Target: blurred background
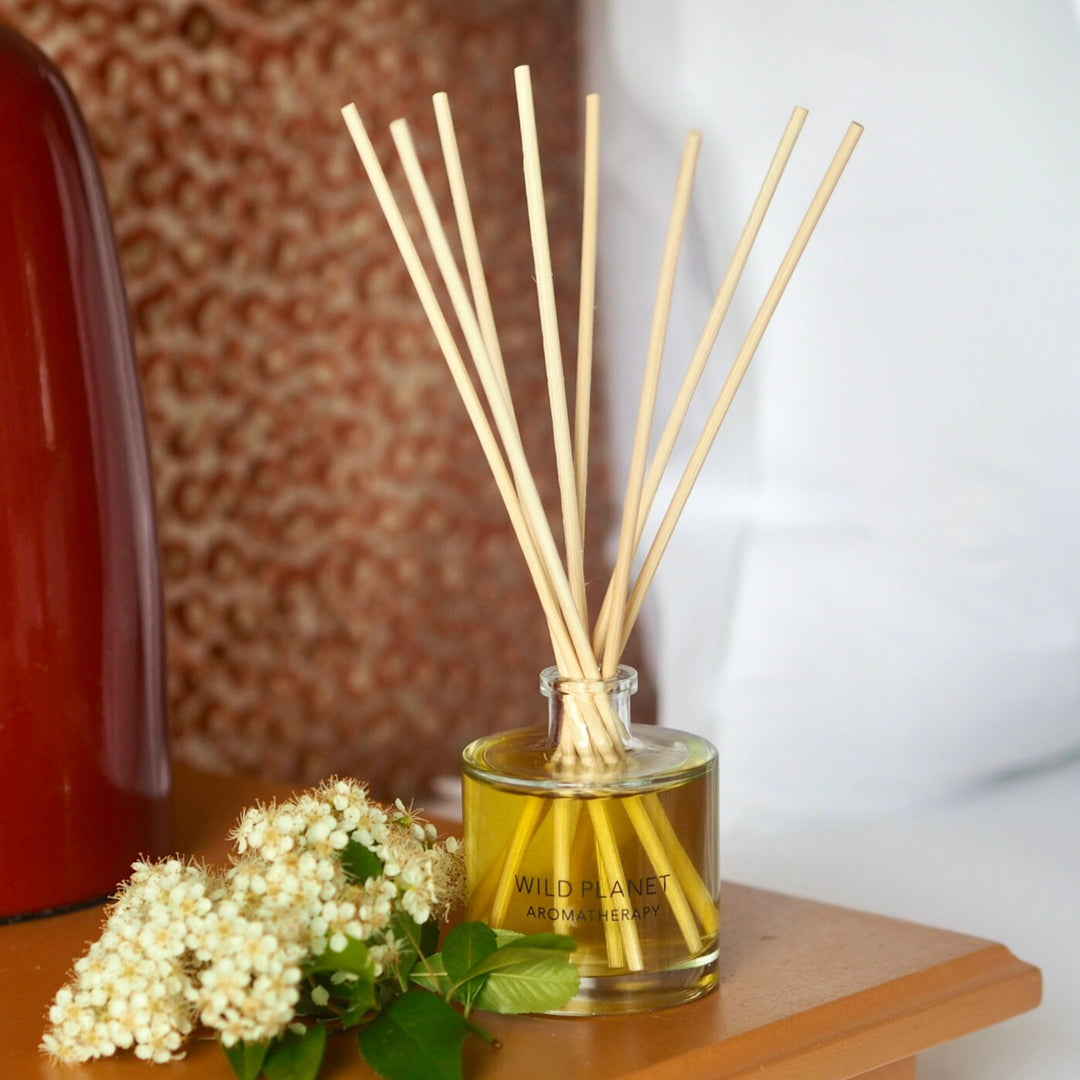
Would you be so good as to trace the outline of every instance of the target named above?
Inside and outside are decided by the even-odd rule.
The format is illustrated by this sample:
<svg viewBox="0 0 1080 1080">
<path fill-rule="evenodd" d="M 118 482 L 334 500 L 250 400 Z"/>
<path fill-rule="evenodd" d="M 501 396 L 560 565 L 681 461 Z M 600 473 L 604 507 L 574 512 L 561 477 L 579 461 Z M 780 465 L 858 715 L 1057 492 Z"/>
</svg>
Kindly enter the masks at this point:
<svg viewBox="0 0 1080 1080">
<path fill-rule="evenodd" d="M 525 443 L 549 508 L 558 507 L 512 78 L 515 64 L 531 63 L 543 146 L 547 205 L 568 350 L 575 339 L 580 223 L 580 14 L 573 3 L 225 0 L 109 2 L 0 0 L 0 18 L 46 50 L 68 79 L 86 117 L 104 174 L 133 321 L 151 444 L 166 600 L 169 706 L 176 758 L 206 769 L 307 781 L 340 771 L 366 778 L 382 795 L 422 796 L 436 775 L 455 773 L 463 744 L 480 732 L 545 720 L 537 675 L 551 655 L 539 606 L 488 468 L 338 112 L 355 99 L 395 182 L 401 181 L 386 124 L 406 115 L 444 207 L 449 210 L 430 98 L 438 90 L 449 91 Z M 590 576 L 601 577 L 604 538 L 610 522 L 602 386 L 595 397 Z M 650 715 L 647 690 L 637 704 L 640 718 Z"/>
</svg>

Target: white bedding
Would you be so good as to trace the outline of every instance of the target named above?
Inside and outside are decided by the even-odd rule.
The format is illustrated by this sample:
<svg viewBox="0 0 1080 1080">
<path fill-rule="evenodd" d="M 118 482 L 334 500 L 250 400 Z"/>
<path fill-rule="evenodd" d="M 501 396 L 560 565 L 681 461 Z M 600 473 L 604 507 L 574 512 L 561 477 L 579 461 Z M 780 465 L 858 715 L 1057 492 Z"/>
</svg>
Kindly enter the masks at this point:
<svg viewBox="0 0 1080 1080">
<path fill-rule="evenodd" d="M 683 136 L 693 126 L 704 133 L 693 210 L 680 266 L 657 412 L 665 417 L 783 125 L 795 103 L 811 111 L 743 278 L 673 463 L 677 477 L 775 268 L 849 120 L 864 121 L 867 130 L 774 317 L 677 529 L 647 609 L 663 722 L 705 733 L 721 746 L 730 819 L 794 824 L 892 813 L 934 805 L 1002 773 L 1080 750 L 1080 159 L 1080 34 L 1066 0 L 1016 0 L 988 6 L 976 0 L 668 0 L 596 2 L 586 34 L 593 66 L 588 81 L 602 96 L 601 345 L 609 376 L 616 458 L 627 471 L 656 277 Z"/>
</svg>

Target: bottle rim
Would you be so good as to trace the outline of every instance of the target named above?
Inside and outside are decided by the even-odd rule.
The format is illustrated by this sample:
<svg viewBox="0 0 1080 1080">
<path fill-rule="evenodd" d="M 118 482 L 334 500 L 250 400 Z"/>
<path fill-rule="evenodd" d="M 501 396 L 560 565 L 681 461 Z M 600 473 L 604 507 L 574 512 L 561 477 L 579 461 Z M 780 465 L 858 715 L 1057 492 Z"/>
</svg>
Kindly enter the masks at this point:
<svg viewBox="0 0 1080 1080">
<path fill-rule="evenodd" d="M 620 665 L 613 676 L 590 679 L 575 679 L 562 676 L 557 666 L 546 667 L 540 674 L 540 692 L 544 697 L 571 696 L 605 694 L 634 694 L 638 688 L 638 672 L 630 666 Z"/>
</svg>

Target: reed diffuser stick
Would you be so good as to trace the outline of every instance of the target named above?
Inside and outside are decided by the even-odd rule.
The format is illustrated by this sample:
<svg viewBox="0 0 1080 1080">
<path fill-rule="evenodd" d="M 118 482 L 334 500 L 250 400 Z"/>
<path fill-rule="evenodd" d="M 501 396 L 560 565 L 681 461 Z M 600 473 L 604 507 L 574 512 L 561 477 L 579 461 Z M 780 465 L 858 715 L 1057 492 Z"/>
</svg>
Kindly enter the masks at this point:
<svg viewBox="0 0 1080 1080">
<path fill-rule="evenodd" d="M 657 833 L 661 844 L 670 857 L 675 877 L 685 887 L 688 900 L 705 934 L 713 934 L 718 930 L 719 921 L 715 901 L 704 884 L 700 874 L 684 848 L 658 796 L 654 793 L 639 797 Z"/>
<path fill-rule="evenodd" d="M 626 880 L 618 845 L 613 832 L 606 799 L 588 799 L 587 805 L 597 843 L 598 866 L 602 880 L 612 883 Z M 618 924 L 625 965 L 630 971 L 641 971 L 644 965 L 639 936 L 633 922 L 620 920 Z M 607 891 L 610 898 L 611 889 L 610 884 Z"/>
<path fill-rule="evenodd" d="M 862 125 L 851 123 L 787 251 L 741 347 L 678 485 L 632 590 L 622 628 L 622 641 L 625 645 L 674 529 L 732 401 L 790 279 L 863 131 Z"/>
<path fill-rule="evenodd" d="M 529 566 L 539 593 L 550 600 L 550 583 L 565 593 L 567 583 L 557 556 L 541 561 L 531 544 L 534 536 L 551 551 L 555 547 L 541 510 L 526 517 L 474 388 L 373 147 L 354 106 L 343 109 L 346 123 L 398 245 L 481 441 L 512 519 L 518 540 L 530 558 Z M 488 397 L 488 401 L 511 462 L 519 465 L 514 477 L 524 491 L 526 513 L 531 503 L 539 508 L 539 497 L 514 428 L 509 422 L 501 388 L 497 386 L 480 331 L 421 170 L 405 122 L 396 120 L 390 127 L 432 247 Z M 591 708 L 587 700 L 571 712 L 569 728 L 579 737 L 568 736 L 567 745 L 587 764 L 595 759 L 595 750 L 605 761 L 617 757 L 623 746 L 617 739 L 617 721 L 600 707 Z M 599 674 L 583 622 L 572 604 L 559 603 L 562 615 L 571 625 L 562 624 L 555 609 L 548 611 L 557 657 L 574 678 L 583 678 L 582 667 L 595 679 Z M 514 841 L 507 853 L 496 893 L 495 910 L 505 910 L 515 874 L 535 825 L 531 810 L 517 826 Z M 628 965 L 641 963 L 637 929 L 630 923 L 619 930 Z M 617 849 L 606 850 L 612 835 L 610 824 L 596 834 L 610 873 L 622 867 Z M 598 807 L 593 821 L 606 819 L 606 811 Z M 567 634 L 572 638 L 576 628 L 578 642 L 566 641 Z"/>
<path fill-rule="evenodd" d="M 568 880 L 570 876 L 571 860 L 571 847 L 577 823 L 577 817 L 580 811 L 580 801 L 567 799 L 555 800 L 552 810 L 554 818 L 553 825 L 553 867 L 555 880 Z"/>
<path fill-rule="evenodd" d="M 689 408 L 690 403 L 729 308 L 756 239 L 808 113 L 804 107 L 796 107 L 791 115 L 737 244 L 700 338 L 649 467 L 638 517 L 637 530 L 639 540 L 673 448 Z"/>
<path fill-rule="evenodd" d="M 624 501 L 617 557 L 611 579 L 612 607 L 609 630 L 603 645 L 602 671 L 607 677 L 615 674 L 622 651 L 621 631 L 632 565 L 636 547 L 636 529 L 642 484 L 646 468 L 661 367 L 681 245 L 690 206 L 693 180 L 701 143 L 701 133 L 693 130 L 687 136 L 666 237 L 654 306 L 633 445 L 632 457 Z M 601 644 L 594 640 L 594 649 L 600 654 Z"/>
<path fill-rule="evenodd" d="M 586 99 L 583 201 L 575 404 L 575 428 L 573 454 L 575 467 L 579 523 L 583 546 L 586 535 L 587 488 L 593 357 L 598 225 L 600 108 L 599 94 L 589 94 Z"/>
<path fill-rule="evenodd" d="M 587 620 L 587 609 L 582 540 L 563 366 L 542 180 L 539 147 L 530 74 L 527 66 L 519 66 L 514 72 L 520 123 L 527 204 L 540 314 L 541 329 L 555 445 L 557 471 L 563 518 L 568 577 L 582 620 Z"/>
<path fill-rule="evenodd" d="M 690 954 L 695 954 L 701 949 L 702 941 L 696 925 L 693 913 L 687 900 L 682 886 L 658 833 L 640 798 L 632 797 L 622 801 L 624 808 L 658 877 L 667 882 L 667 895 Z"/>
<path fill-rule="evenodd" d="M 515 428 L 517 423 L 477 236 L 448 97 L 444 91 L 433 95 L 433 104 L 437 126 L 474 304 L 487 353 L 503 391 Z"/>
<path fill-rule="evenodd" d="M 506 856 L 506 865 L 501 874 L 498 887 L 492 909 L 492 920 L 496 925 L 504 920 L 514 884 L 514 876 L 522 860 L 530 839 L 535 832 L 545 808 L 543 800 L 537 797 L 526 799 L 525 805 L 516 823 L 512 841 Z"/>
<path fill-rule="evenodd" d="M 609 920 L 604 923 L 605 943 L 609 967 L 620 968 L 627 963 L 618 924 L 610 921 L 610 915 L 616 907 L 609 899 L 606 904 Z M 595 854 L 598 878 L 602 893 L 610 898 L 612 886 L 608 871 L 608 866 L 602 846 L 598 841 L 595 846 Z"/>
</svg>

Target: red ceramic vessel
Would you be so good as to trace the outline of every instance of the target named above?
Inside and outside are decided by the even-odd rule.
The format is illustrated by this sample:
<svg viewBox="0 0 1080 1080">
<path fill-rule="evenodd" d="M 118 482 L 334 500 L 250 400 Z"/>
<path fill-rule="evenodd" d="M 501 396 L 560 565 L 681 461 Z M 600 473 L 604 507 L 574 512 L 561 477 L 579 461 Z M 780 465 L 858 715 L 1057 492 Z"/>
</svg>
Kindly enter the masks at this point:
<svg viewBox="0 0 1080 1080">
<path fill-rule="evenodd" d="M 140 854 L 156 854 L 165 846 L 170 770 L 163 690 L 163 650 L 160 575 L 147 444 L 126 302 L 108 210 L 90 140 L 72 94 L 56 68 L 41 52 L 10 30 L 0 27 L 0 431 L 0 920 L 91 901 L 111 892 Z"/>
</svg>

